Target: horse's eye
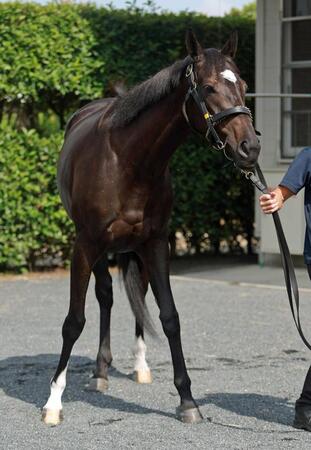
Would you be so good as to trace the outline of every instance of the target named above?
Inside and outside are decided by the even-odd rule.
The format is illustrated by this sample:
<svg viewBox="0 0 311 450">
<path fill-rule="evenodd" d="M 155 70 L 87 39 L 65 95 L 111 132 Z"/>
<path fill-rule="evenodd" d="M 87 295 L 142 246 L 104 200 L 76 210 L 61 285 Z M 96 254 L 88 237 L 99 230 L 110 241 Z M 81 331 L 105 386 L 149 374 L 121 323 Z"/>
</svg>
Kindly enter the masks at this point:
<svg viewBox="0 0 311 450">
<path fill-rule="evenodd" d="M 212 87 L 214 86 L 208 85 L 204 85 L 204 92 L 207 94 L 211 94 L 216 92 L 214 88 Z"/>
</svg>

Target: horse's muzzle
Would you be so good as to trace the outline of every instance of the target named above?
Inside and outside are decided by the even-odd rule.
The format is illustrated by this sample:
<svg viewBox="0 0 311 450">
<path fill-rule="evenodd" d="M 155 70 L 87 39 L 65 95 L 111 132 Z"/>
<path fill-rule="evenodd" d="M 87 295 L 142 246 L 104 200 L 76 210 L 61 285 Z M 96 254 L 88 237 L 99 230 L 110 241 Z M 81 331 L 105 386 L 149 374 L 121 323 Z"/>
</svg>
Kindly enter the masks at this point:
<svg viewBox="0 0 311 450">
<path fill-rule="evenodd" d="M 260 146 L 259 141 L 255 142 L 245 140 L 241 142 L 240 143 L 236 152 L 236 163 L 239 167 L 244 169 L 249 168 L 253 168 L 256 163 L 257 162 L 260 151 Z"/>
</svg>

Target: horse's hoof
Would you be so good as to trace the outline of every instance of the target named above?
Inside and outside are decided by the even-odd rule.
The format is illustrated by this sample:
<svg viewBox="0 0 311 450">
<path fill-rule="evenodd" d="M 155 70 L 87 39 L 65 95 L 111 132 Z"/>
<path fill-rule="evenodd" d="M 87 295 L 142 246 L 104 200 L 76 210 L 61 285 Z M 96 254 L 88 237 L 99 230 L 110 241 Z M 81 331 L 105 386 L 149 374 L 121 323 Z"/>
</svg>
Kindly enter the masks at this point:
<svg viewBox="0 0 311 450">
<path fill-rule="evenodd" d="M 152 375 L 150 370 L 141 371 L 143 370 L 136 371 L 135 369 L 133 376 L 135 382 L 142 384 L 148 384 L 152 383 Z"/>
<path fill-rule="evenodd" d="M 108 388 L 108 380 L 104 378 L 91 378 L 90 382 L 89 383 L 86 388 L 88 390 L 92 391 L 105 392 Z"/>
<path fill-rule="evenodd" d="M 63 419 L 63 415 L 62 410 L 55 410 L 43 408 L 42 411 L 42 420 L 45 424 L 55 426 L 59 424 L 60 424 Z"/>
<path fill-rule="evenodd" d="M 185 409 L 181 406 L 180 406 L 176 408 L 176 413 L 177 419 L 184 423 L 198 423 L 202 422 L 203 418 L 203 417 L 199 409 L 200 408 L 195 407 L 193 408 Z"/>
</svg>

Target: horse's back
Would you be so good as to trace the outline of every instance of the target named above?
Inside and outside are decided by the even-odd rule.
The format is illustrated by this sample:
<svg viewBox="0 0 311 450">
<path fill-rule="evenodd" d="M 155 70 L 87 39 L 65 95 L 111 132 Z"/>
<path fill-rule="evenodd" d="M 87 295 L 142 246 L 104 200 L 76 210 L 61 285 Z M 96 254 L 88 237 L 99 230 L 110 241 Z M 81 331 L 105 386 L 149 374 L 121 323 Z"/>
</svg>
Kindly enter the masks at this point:
<svg viewBox="0 0 311 450">
<path fill-rule="evenodd" d="M 78 110 L 71 116 L 66 125 L 65 132 L 65 139 L 68 134 L 72 130 L 85 119 L 99 112 L 103 113 L 104 115 L 106 111 L 111 105 L 115 100 L 115 98 L 106 98 L 102 99 L 96 100 L 87 104 Z"/>
</svg>

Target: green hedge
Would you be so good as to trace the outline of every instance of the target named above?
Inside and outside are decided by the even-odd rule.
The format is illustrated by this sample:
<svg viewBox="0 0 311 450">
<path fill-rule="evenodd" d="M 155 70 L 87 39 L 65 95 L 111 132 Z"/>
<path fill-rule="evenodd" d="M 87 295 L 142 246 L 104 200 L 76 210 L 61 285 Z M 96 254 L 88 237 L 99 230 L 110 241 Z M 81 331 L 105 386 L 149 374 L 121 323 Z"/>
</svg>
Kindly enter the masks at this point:
<svg viewBox="0 0 311 450">
<path fill-rule="evenodd" d="M 173 14 L 165 13 L 161 14 L 147 13 L 137 8 L 129 10 L 119 10 L 99 8 L 93 5 L 63 4 L 51 4 L 43 6 L 37 3 L 0 3 L 0 35 L 1 39 L 0 56 L 1 75 L 0 80 L 0 112 L 15 113 L 20 116 L 17 125 L 39 127 L 39 113 L 51 110 L 58 115 L 62 127 L 65 118 L 86 101 L 109 94 L 114 83 L 121 80 L 128 86 L 143 80 L 176 60 L 185 56 L 184 36 L 187 28 L 192 27 L 206 47 L 221 47 L 233 29 L 239 30 L 239 49 L 237 57 L 237 63 L 241 70 L 241 74 L 247 81 L 251 91 L 254 87 L 254 21 L 238 17 L 208 18 L 203 15 L 187 13 Z"/>
<path fill-rule="evenodd" d="M 188 28 L 194 29 L 199 39 L 207 47 L 221 48 L 233 30 L 239 30 L 239 49 L 236 61 L 241 70 L 241 75 L 248 80 L 250 89 L 254 88 L 254 44 L 255 22 L 241 17 L 215 17 L 209 18 L 202 14 L 186 13 L 175 14 L 171 13 L 159 14 L 146 14 L 143 10 L 135 9 L 132 13 L 126 10 L 109 10 L 102 8 L 98 9 L 91 6 L 86 6 L 81 9 L 83 16 L 92 24 L 92 28 L 97 44 L 95 49 L 101 59 L 105 62 L 104 79 L 104 86 L 113 81 L 123 79 L 130 85 L 143 80 L 174 61 L 185 56 L 185 46 L 184 42 L 185 32 Z"/>
<path fill-rule="evenodd" d="M 0 3 L 0 34 L 1 38 L 0 65 L 1 69 L 0 86 L 0 104 L 9 111 L 19 109 L 31 115 L 30 125 L 37 125 L 38 113 L 50 109 L 58 115 L 62 126 L 64 126 L 64 117 L 68 110 L 76 106 L 79 101 L 99 97 L 102 93 L 102 85 L 101 76 L 104 65 L 104 60 L 100 59 L 95 50 L 96 41 L 88 20 L 84 19 L 77 6 L 66 4 L 53 4 L 42 6 L 38 4 L 16 3 Z"/>
<path fill-rule="evenodd" d="M 62 133 L 45 138 L 40 137 L 35 130 L 25 130 L 15 131 L 2 125 L 0 129 L 0 227 L 0 270 L 30 268 L 31 270 L 43 259 L 52 263 L 62 263 L 68 260 L 73 232 L 73 227 L 61 205 L 56 186 L 56 163 L 62 139 Z"/>
<path fill-rule="evenodd" d="M 221 152 L 208 148 L 202 140 L 197 138 L 192 138 L 175 153 L 172 160 L 171 168 L 175 197 L 175 204 L 172 217 L 171 226 L 172 231 L 181 230 L 187 239 L 189 245 L 199 251 L 203 244 L 206 249 L 218 252 L 221 246 L 221 241 L 225 241 L 229 251 L 241 253 L 240 239 L 247 239 L 247 251 L 251 253 L 253 230 L 254 204 L 254 191 L 249 182 L 239 174 L 232 164 L 228 163 Z"/>
<path fill-rule="evenodd" d="M 186 13 L 176 14 L 167 13 L 157 14 L 132 7 L 128 10 L 98 8 L 94 5 L 10 3 L 0 3 L 0 65 L 1 69 L 0 86 L 0 204 L 0 270 L 33 268 L 43 259 L 62 264 L 67 263 L 73 236 L 73 228 L 60 204 L 55 181 L 56 163 L 62 139 L 62 131 L 67 117 L 87 101 L 111 94 L 115 82 L 122 81 L 128 86 L 145 79 L 162 68 L 185 56 L 184 37 L 186 28 L 192 27 L 205 46 L 221 47 L 233 29 L 239 30 L 238 66 L 252 91 L 254 87 L 254 22 L 240 17 L 208 18 L 203 15 Z M 251 240 L 253 215 L 253 190 L 230 168 L 224 168 L 226 162 L 223 157 L 195 138 L 191 140 L 177 151 L 171 164 L 176 198 L 171 230 L 182 230 L 190 245 L 198 249 L 203 243 L 217 251 L 221 241 L 226 240 L 231 250 L 240 250 L 239 239 L 243 236 Z"/>
</svg>

